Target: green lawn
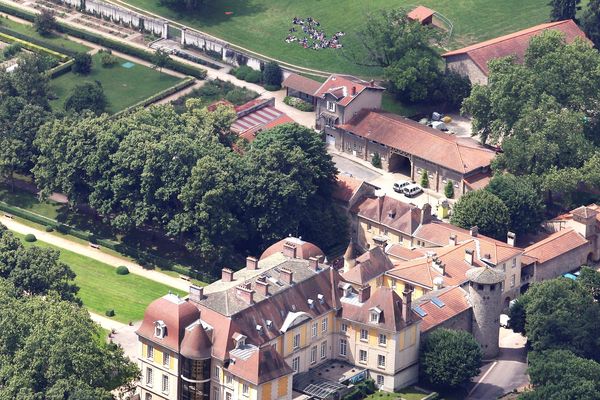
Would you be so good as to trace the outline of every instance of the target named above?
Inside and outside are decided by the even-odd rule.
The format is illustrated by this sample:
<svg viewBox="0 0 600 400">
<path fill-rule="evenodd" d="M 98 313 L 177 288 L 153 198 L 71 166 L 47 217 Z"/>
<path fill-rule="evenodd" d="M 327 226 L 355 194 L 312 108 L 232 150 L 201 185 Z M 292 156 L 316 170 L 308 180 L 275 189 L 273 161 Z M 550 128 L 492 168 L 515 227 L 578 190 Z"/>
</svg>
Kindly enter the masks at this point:
<svg viewBox="0 0 600 400">
<path fill-rule="evenodd" d="M 59 250 L 61 254 L 60 259 L 69 266 L 77 275 L 75 282 L 80 288 L 78 295 L 89 310 L 103 316 L 108 309 L 115 309 L 115 320 L 125 323 L 142 319 L 146 307 L 154 300 L 166 294 L 170 291 L 185 296 L 184 292 L 131 273 L 127 275 L 117 275 L 113 267 L 81 255 L 51 245 L 40 241 L 29 243 L 22 241 L 25 246 L 37 246 Z M 23 240 L 23 235 L 14 234 Z"/>
<path fill-rule="evenodd" d="M 55 110 L 61 110 L 66 99 L 76 85 L 87 81 L 92 82 L 97 81 L 101 83 L 109 102 L 108 113 L 114 113 L 133 105 L 149 97 L 154 94 L 170 87 L 183 80 L 136 63 L 130 69 L 122 66 L 129 61 L 117 57 L 118 63 L 110 68 L 102 67 L 100 60 L 101 55 L 96 53 L 93 57 L 93 66 L 90 74 L 83 76 L 70 72 L 51 81 L 51 88 L 58 99 L 50 101 L 51 107 Z"/>
<path fill-rule="evenodd" d="M 377 392 L 365 398 L 365 400 L 385 400 L 401 400 L 399 399 L 408 400 L 420 400 L 428 395 L 422 392 L 417 390 L 413 387 L 408 387 L 398 392 L 391 393 L 385 392 Z"/>
<path fill-rule="evenodd" d="M 90 48 L 86 46 L 67 39 L 60 35 L 54 35 L 50 37 L 45 37 L 38 34 L 32 26 L 23 24 L 4 18 L 0 18 L 0 25 L 17 32 L 26 35 L 44 43 L 48 43 L 55 46 L 78 52 L 86 52 L 90 50 Z"/>
<path fill-rule="evenodd" d="M 178 12 L 161 5 L 159 0 L 121 0 L 124 2 L 164 16 L 195 28 L 205 31 L 232 43 L 281 60 L 306 67 L 333 72 L 341 72 L 375 76 L 379 74 L 378 70 L 359 66 L 344 56 L 344 51 L 330 49 L 315 51 L 301 48 L 297 43 L 288 44 L 284 40 L 294 16 L 305 18 L 310 16 L 318 20 L 328 35 L 343 30 L 347 35 L 341 40 L 346 49 L 353 49 L 360 44 L 356 33 L 364 26 L 365 14 L 379 10 L 421 4 L 436 10 L 453 22 L 454 29 L 450 45 L 453 48 L 502 35 L 546 21 L 549 16 L 548 0 L 421 0 L 417 2 L 410 0 L 374 0 L 370 1 L 356 0 L 226 0 L 205 2 L 202 10 L 195 13 Z"/>
</svg>

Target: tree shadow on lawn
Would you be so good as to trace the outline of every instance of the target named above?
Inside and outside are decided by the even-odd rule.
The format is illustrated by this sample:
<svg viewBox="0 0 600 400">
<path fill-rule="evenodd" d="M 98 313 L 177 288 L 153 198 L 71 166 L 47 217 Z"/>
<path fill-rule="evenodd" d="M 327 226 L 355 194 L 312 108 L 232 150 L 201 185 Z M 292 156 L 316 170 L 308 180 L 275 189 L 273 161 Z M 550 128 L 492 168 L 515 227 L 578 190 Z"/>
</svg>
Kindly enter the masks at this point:
<svg viewBox="0 0 600 400">
<path fill-rule="evenodd" d="M 201 9 L 195 11 L 191 11 L 170 8 L 177 13 L 177 19 L 183 21 L 193 19 L 207 26 L 215 26 L 227 22 L 236 17 L 242 17 L 265 12 L 268 8 L 260 4 L 251 3 L 251 0 L 231 0 L 223 2 L 219 1 L 205 3 Z"/>
</svg>

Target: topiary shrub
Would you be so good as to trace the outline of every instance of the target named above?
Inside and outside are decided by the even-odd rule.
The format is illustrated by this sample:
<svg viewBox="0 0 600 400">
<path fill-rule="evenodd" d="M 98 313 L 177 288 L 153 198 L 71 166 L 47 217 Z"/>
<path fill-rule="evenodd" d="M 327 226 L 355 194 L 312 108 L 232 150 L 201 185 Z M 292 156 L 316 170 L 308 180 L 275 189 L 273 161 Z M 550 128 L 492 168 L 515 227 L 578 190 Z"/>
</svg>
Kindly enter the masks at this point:
<svg viewBox="0 0 600 400">
<path fill-rule="evenodd" d="M 262 78 L 265 83 L 269 85 L 274 86 L 280 87 L 283 80 L 283 74 L 280 66 L 275 62 L 271 61 L 265 65 Z"/>
<path fill-rule="evenodd" d="M 125 266 L 120 266 L 116 268 L 116 273 L 119 275 L 125 275 L 129 274 L 129 269 Z"/>
<path fill-rule="evenodd" d="M 250 83 L 258 83 L 261 81 L 262 75 L 260 72 L 260 71 L 253 70 L 247 74 L 245 80 L 246 81 Z"/>
<path fill-rule="evenodd" d="M 427 170 L 423 170 L 421 177 L 421 186 L 424 188 L 428 188 L 429 184 L 428 172 Z"/>
<path fill-rule="evenodd" d="M 449 180 L 446 184 L 444 191 L 445 196 L 449 199 L 454 197 L 454 187 L 452 181 Z"/>
<path fill-rule="evenodd" d="M 110 309 L 105 312 L 105 314 L 106 316 L 111 317 L 115 316 L 115 312 L 114 309 Z"/>
<path fill-rule="evenodd" d="M 233 69 L 231 72 L 236 78 L 242 80 L 246 80 L 247 75 L 254 70 L 247 66 L 240 66 L 240 67 Z"/>
<path fill-rule="evenodd" d="M 46 232 L 53 232 L 54 230 L 55 229 L 51 226 L 46 226 L 45 229 Z"/>
<path fill-rule="evenodd" d="M 378 168 L 382 168 L 382 163 L 380 154 L 376 152 L 373 156 L 371 162 L 374 167 Z"/>
<path fill-rule="evenodd" d="M 281 89 L 281 86 L 275 85 L 269 85 L 267 84 L 263 87 L 268 91 L 277 91 Z"/>
<path fill-rule="evenodd" d="M 37 239 L 35 235 L 33 234 L 27 234 L 26 236 L 25 234 L 24 240 L 27 242 L 35 242 Z"/>
</svg>

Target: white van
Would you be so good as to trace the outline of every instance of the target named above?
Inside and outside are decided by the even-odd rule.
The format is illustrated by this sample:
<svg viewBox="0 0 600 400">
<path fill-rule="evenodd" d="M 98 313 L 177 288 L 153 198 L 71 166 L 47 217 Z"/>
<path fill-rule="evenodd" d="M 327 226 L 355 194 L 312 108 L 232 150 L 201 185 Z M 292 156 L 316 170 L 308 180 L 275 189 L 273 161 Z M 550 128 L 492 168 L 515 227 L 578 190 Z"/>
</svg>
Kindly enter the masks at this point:
<svg viewBox="0 0 600 400">
<path fill-rule="evenodd" d="M 403 193 L 403 188 L 411 184 L 411 182 L 407 181 L 398 181 L 393 184 L 393 190 L 398 193 Z"/>
<path fill-rule="evenodd" d="M 403 194 L 407 197 L 414 197 L 418 195 L 423 192 L 423 190 L 419 185 L 415 184 L 411 184 L 406 186 L 403 188 Z"/>
</svg>

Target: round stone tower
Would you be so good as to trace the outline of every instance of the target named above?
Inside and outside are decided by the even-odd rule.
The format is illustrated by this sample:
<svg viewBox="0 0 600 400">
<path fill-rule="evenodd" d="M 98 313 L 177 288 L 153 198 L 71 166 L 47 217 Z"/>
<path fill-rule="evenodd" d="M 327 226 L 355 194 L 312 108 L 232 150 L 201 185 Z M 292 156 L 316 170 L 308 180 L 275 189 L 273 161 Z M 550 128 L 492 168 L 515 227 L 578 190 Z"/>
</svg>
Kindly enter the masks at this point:
<svg viewBox="0 0 600 400">
<path fill-rule="evenodd" d="M 501 295 L 502 291 L 501 284 L 504 280 L 505 276 L 503 272 L 488 266 L 473 268 L 467 271 L 466 275 L 470 282 L 469 295 L 473 310 L 472 333 L 481 346 L 484 359 L 488 359 L 496 357 L 499 351 L 499 320 L 502 308 Z"/>
</svg>

